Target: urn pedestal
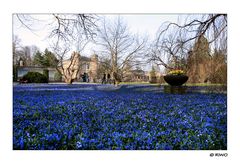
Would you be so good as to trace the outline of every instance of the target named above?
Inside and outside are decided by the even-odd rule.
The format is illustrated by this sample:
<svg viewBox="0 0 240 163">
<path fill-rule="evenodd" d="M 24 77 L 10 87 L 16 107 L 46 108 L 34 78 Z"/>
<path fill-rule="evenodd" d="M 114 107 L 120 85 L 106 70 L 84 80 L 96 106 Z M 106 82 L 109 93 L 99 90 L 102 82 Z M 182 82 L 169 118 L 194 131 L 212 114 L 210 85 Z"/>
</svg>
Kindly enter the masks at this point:
<svg viewBox="0 0 240 163">
<path fill-rule="evenodd" d="M 163 77 L 165 78 L 164 79 L 169 85 L 174 86 L 180 86 L 186 82 L 187 82 L 188 78 L 188 76 L 184 75 L 167 75 Z"/>
</svg>

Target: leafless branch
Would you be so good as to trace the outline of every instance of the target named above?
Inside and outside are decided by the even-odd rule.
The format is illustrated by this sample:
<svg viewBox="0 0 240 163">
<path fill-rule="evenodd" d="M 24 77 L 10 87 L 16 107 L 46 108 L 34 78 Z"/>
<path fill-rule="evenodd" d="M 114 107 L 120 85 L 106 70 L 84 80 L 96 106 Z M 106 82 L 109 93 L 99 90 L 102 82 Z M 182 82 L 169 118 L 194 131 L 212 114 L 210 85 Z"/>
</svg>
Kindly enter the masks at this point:
<svg viewBox="0 0 240 163">
<path fill-rule="evenodd" d="M 152 61 L 157 61 L 157 64 L 162 65 L 166 68 L 172 68 L 168 65 L 170 60 L 179 57 L 179 59 L 184 58 L 188 53 L 194 42 L 203 35 L 207 35 L 209 43 L 216 43 L 215 47 L 217 46 L 217 42 L 221 42 L 222 40 L 226 40 L 227 38 L 225 34 L 227 29 L 227 14 L 206 14 L 199 18 L 195 18 L 189 21 L 188 21 L 190 17 L 186 17 L 184 24 L 168 22 L 163 24 L 161 29 L 158 34 L 155 42 L 152 47 L 153 47 L 152 54 L 149 60 Z"/>
<path fill-rule="evenodd" d="M 137 35 L 135 36 L 129 33 L 127 25 L 124 23 L 121 17 L 118 17 L 113 23 L 109 23 L 104 19 L 102 23 L 102 28 L 99 28 L 98 33 L 99 31 L 99 39 L 97 42 L 97 44 L 102 46 L 105 50 L 106 54 L 111 61 L 110 66 L 111 64 L 111 72 L 117 74 L 123 74 L 125 70 L 124 71 L 125 67 L 129 67 L 130 68 L 134 65 L 136 65 L 137 59 L 138 57 L 142 56 L 144 49 L 145 51 L 145 46 L 147 42 L 147 39 L 139 39 Z"/>
</svg>

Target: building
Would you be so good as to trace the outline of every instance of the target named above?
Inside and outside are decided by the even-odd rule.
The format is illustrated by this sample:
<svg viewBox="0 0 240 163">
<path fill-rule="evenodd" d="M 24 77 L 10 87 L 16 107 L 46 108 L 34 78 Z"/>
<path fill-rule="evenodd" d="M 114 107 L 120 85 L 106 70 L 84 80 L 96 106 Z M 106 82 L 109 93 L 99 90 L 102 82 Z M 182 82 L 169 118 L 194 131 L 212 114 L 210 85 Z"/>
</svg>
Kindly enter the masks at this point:
<svg viewBox="0 0 240 163">
<path fill-rule="evenodd" d="M 124 81 L 127 82 L 148 82 L 149 80 L 149 76 L 148 72 L 146 72 L 140 69 L 135 69 L 137 70 L 132 70 L 127 73 L 125 78 Z"/>
<path fill-rule="evenodd" d="M 82 56 L 78 53 L 77 52 L 73 52 L 70 58 L 70 59 L 63 61 L 61 65 L 57 68 L 63 73 L 61 74 L 68 76 L 74 80 L 74 81 L 87 82 L 96 82 L 97 80 L 98 59 L 98 55 L 94 54 L 89 58 L 89 57 Z"/>
<path fill-rule="evenodd" d="M 57 73 L 58 73 L 56 69 L 57 68 L 50 68 L 52 67 L 45 68 L 47 67 L 42 67 L 26 66 L 19 66 L 18 68 L 17 75 L 17 79 L 20 80 L 23 76 L 29 72 L 38 72 L 42 74 L 44 74 L 42 73 L 46 70 L 48 70 L 48 72 L 49 78 L 48 76 L 49 81 L 55 81 L 59 81 L 59 79 L 57 80 Z"/>
<path fill-rule="evenodd" d="M 102 78 L 102 74 L 96 74 L 100 71 L 98 71 L 100 65 L 98 57 L 98 55 L 94 54 L 90 57 L 82 56 L 77 52 L 73 52 L 71 56 L 68 60 L 65 60 L 59 64 L 57 68 L 55 67 L 45 67 L 27 66 L 26 67 L 24 63 L 21 63 L 18 67 L 17 73 L 18 79 L 19 80 L 26 74 L 29 72 L 38 72 L 44 74 L 44 71 L 48 71 L 48 75 L 49 82 L 67 82 L 65 77 L 63 76 L 68 76 L 67 78 L 72 81 L 79 82 L 89 82 L 93 83 L 97 82 L 101 82 Z M 150 72 L 147 72 L 140 69 L 135 69 L 137 70 L 130 70 L 124 75 L 123 82 L 148 82 L 152 79 L 151 78 Z M 156 71 L 156 75 L 157 79 L 162 75 Z M 110 73 L 109 71 L 107 74 Z"/>
<path fill-rule="evenodd" d="M 48 77 L 50 82 L 59 81 L 64 81 L 64 76 L 65 75 L 70 75 L 71 75 L 71 77 L 74 81 L 83 82 L 96 82 L 97 80 L 98 59 L 98 55 L 94 54 L 90 57 L 80 56 L 80 54 L 76 52 L 73 52 L 69 60 L 64 60 L 61 65 L 60 63 L 57 71 L 56 67 L 52 67 L 32 66 L 24 66 L 24 65 L 23 61 L 21 61 L 18 67 L 17 74 L 18 80 L 22 78 L 23 76 L 29 72 L 38 72 L 43 74 L 44 71 L 47 70 L 49 75 Z M 62 75 L 59 79 L 59 74 L 58 70 L 60 71 Z"/>
</svg>

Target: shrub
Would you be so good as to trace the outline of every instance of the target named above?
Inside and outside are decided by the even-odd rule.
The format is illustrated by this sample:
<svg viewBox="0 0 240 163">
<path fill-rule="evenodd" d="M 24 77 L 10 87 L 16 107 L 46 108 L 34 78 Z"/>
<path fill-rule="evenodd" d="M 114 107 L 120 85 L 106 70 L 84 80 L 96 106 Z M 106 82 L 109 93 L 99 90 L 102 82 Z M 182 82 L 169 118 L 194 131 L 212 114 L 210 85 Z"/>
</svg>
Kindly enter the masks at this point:
<svg viewBox="0 0 240 163">
<path fill-rule="evenodd" d="M 175 69 L 177 70 L 172 70 L 167 74 L 176 75 L 181 75 L 185 74 L 183 70 Z"/>
<path fill-rule="evenodd" d="M 48 82 L 48 78 L 44 75 L 38 72 L 28 72 L 26 75 L 25 74 L 21 80 L 23 81 L 27 81 L 27 83 L 46 83 Z"/>
<path fill-rule="evenodd" d="M 218 69 L 218 70 L 211 74 L 209 80 L 211 83 L 215 83 L 226 84 L 227 82 L 227 65 L 223 65 L 219 68 Z"/>
</svg>

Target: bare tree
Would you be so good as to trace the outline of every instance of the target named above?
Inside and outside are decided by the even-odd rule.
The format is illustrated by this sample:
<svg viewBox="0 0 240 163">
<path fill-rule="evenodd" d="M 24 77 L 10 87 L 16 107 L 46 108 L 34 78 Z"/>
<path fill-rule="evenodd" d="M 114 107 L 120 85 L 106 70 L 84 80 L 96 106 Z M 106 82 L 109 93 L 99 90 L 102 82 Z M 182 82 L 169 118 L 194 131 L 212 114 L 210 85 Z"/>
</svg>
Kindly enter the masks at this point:
<svg viewBox="0 0 240 163">
<path fill-rule="evenodd" d="M 227 84 L 227 69 L 226 54 L 225 52 L 220 50 L 216 50 L 213 55 L 211 61 L 211 68 L 209 74 L 209 81 L 212 83 L 216 83 Z"/>
<path fill-rule="evenodd" d="M 74 51 L 69 59 L 66 59 L 66 56 L 70 50 L 69 47 L 70 46 L 64 45 L 66 46 L 61 45 L 63 46 L 53 46 L 54 52 L 57 56 L 59 62 L 58 63 L 56 66 L 56 70 L 62 75 L 65 82 L 65 83 L 70 84 L 72 84 L 73 80 L 77 78 L 78 73 L 80 70 L 80 54 Z"/>
<path fill-rule="evenodd" d="M 178 23 L 172 23 L 167 22 L 163 24 L 158 33 L 155 41 L 153 44 L 150 59 L 152 61 L 154 61 L 168 69 L 172 69 L 173 67 L 169 65 L 169 60 L 177 60 L 177 58 L 181 60 L 187 57 L 188 53 L 191 49 L 200 36 L 204 36 L 207 38 L 213 49 L 218 48 L 226 48 L 227 34 L 227 14 L 205 14 L 203 15 L 197 15 L 187 16 L 185 15 L 183 19 L 181 19 L 185 21 Z"/>
<path fill-rule="evenodd" d="M 31 66 L 32 64 L 32 59 L 34 54 L 33 54 L 34 52 L 32 48 L 33 47 L 35 46 L 22 46 L 19 44 L 14 40 L 13 41 L 13 65 L 18 66 L 19 66 L 19 62 L 20 60 L 23 61 L 24 65 L 27 66 Z"/>
<path fill-rule="evenodd" d="M 21 42 L 20 38 L 17 36 L 13 36 L 12 48 L 13 56 L 13 65 L 18 65 L 18 62 L 20 58 L 23 54 Z"/>
<path fill-rule="evenodd" d="M 74 80 L 80 78 L 79 73 L 80 72 L 82 67 L 86 64 L 82 59 L 81 55 L 80 54 L 81 50 L 83 50 L 84 49 L 80 49 L 80 53 L 79 51 L 76 51 L 72 52 L 70 57 L 68 57 L 69 55 L 70 49 L 70 45 L 66 44 L 58 44 L 57 46 L 55 45 L 52 46 L 52 50 L 54 50 L 54 54 L 56 54 L 58 60 L 58 64 L 56 66 L 57 71 L 61 74 L 66 84 L 72 84 Z"/>
<path fill-rule="evenodd" d="M 58 72 L 63 76 L 65 82 L 69 84 L 72 84 L 73 80 L 79 78 L 78 74 L 82 66 L 82 62 L 80 60 L 80 54 L 84 49 L 91 39 L 92 40 L 96 34 L 94 30 L 93 30 L 96 26 L 94 20 L 93 22 L 94 16 L 80 15 L 82 14 L 75 15 L 75 18 L 68 17 L 67 15 L 62 15 L 54 14 L 54 16 L 57 20 L 57 26 L 54 27 L 52 31 L 50 37 L 53 38 L 57 38 L 57 41 L 52 45 L 54 45 L 52 49 L 53 49 L 56 54 L 57 54 L 59 63 L 58 62 L 57 68 Z M 72 44 L 76 45 L 77 52 L 73 52 L 70 58 L 68 59 L 67 60 L 67 55 L 70 50 L 70 48 Z"/>
<path fill-rule="evenodd" d="M 163 35 L 173 26 L 177 27 L 179 33 L 189 35 L 181 42 L 184 44 L 188 42 L 196 39 L 203 35 L 208 39 L 210 44 L 214 42 L 219 41 L 219 39 L 227 30 L 227 15 L 225 14 L 205 14 L 201 16 L 193 15 L 195 17 L 188 16 L 186 17 L 183 25 L 175 23 L 167 23 L 165 29 L 162 30 L 159 34 L 159 35 Z M 227 39 L 226 35 L 225 34 L 225 39 Z"/>
<path fill-rule="evenodd" d="M 49 38 L 57 38 L 56 42 L 61 41 L 68 41 L 77 40 L 79 36 L 85 36 L 88 38 L 94 38 L 94 36 L 96 36 L 95 28 L 97 27 L 96 22 L 97 20 L 98 22 L 98 16 L 94 14 L 47 14 L 47 20 L 41 20 L 38 18 L 39 14 L 15 14 L 16 18 L 19 20 L 23 27 L 27 28 L 28 29 L 32 32 L 34 33 L 38 30 L 36 26 L 40 24 L 45 27 L 48 26 L 49 32 Z M 45 14 L 41 14 L 39 15 L 43 15 Z"/>
<path fill-rule="evenodd" d="M 148 54 L 149 58 L 149 61 L 152 61 L 159 66 L 163 66 L 168 69 L 181 68 L 182 68 L 185 66 L 183 61 L 185 60 L 186 55 L 188 48 L 187 49 L 187 44 L 182 44 L 182 41 L 184 37 L 180 35 L 176 32 L 173 29 L 167 36 L 166 34 L 164 38 L 158 37 L 157 38 L 152 46 L 151 50 Z"/>
<path fill-rule="evenodd" d="M 54 22 L 50 25 L 52 25 L 52 29 L 49 37 L 52 38 L 56 38 L 56 45 L 61 41 L 65 42 L 69 42 L 73 43 L 73 41 L 77 42 L 77 47 L 79 46 L 78 43 L 83 41 L 84 40 L 93 39 L 96 35 L 96 26 L 97 28 L 96 22 L 98 19 L 97 15 L 91 14 L 53 14 L 54 20 Z"/>
<path fill-rule="evenodd" d="M 93 40 L 96 35 L 96 21 L 98 21 L 98 16 L 94 14 L 48 14 L 49 18 L 48 21 L 44 21 L 45 25 L 50 27 L 49 34 L 49 38 L 53 42 L 51 46 L 52 50 L 57 56 L 59 62 L 56 68 L 59 72 L 63 75 L 65 82 L 71 84 L 73 80 L 76 76 L 80 69 L 79 60 L 80 55 L 79 54 L 85 47 L 89 41 L 89 40 Z M 16 14 L 16 16 L 23 26 L 33 32 L 36 31 L 32 27 L 34 23 L 38 23 L 41 21 L 34 17 L 34 15 L 20 14 Z M 75 45 L 77 52 L 74 52 L 68 61 L 64 61 L 68 58 L 67 55 L 73 45 Z"/>
<path fill-rule="evenodd" d="M 111 60 L 110 65 L 111 66 L 110 70 L 115 81 L 121 81 L 124 77 L 127 67 L 128 69 L 131 64 L 131 67 L 135 66 L 140 63 L 142 57 L 145 50 L 145 46 L 147 42 L 146 38 L 141 39 L 136 35 L 131 35 L 127 26 L 123 21 L 124 20 L 120 17 L 116 18 L 113 23 L 108 23 L 105 19 L 103 20 L 101 28 L 100 27 L 98 31 L 99 33 L 99 39 L 97 43 L 97 44 L 102 46 L 105 49 L 101 53 Z"/>
<path fill-rule="evenodd" d="M 21 43 L 21 41 L 18 36 L 13 35 L 12 45 L 13 59 L 12 57 L 13 61 L 13 81 L 17 81 L 18 77 L 18 70 L 19 62 L 20 58 L 23 54 Z"/>
</svg>

